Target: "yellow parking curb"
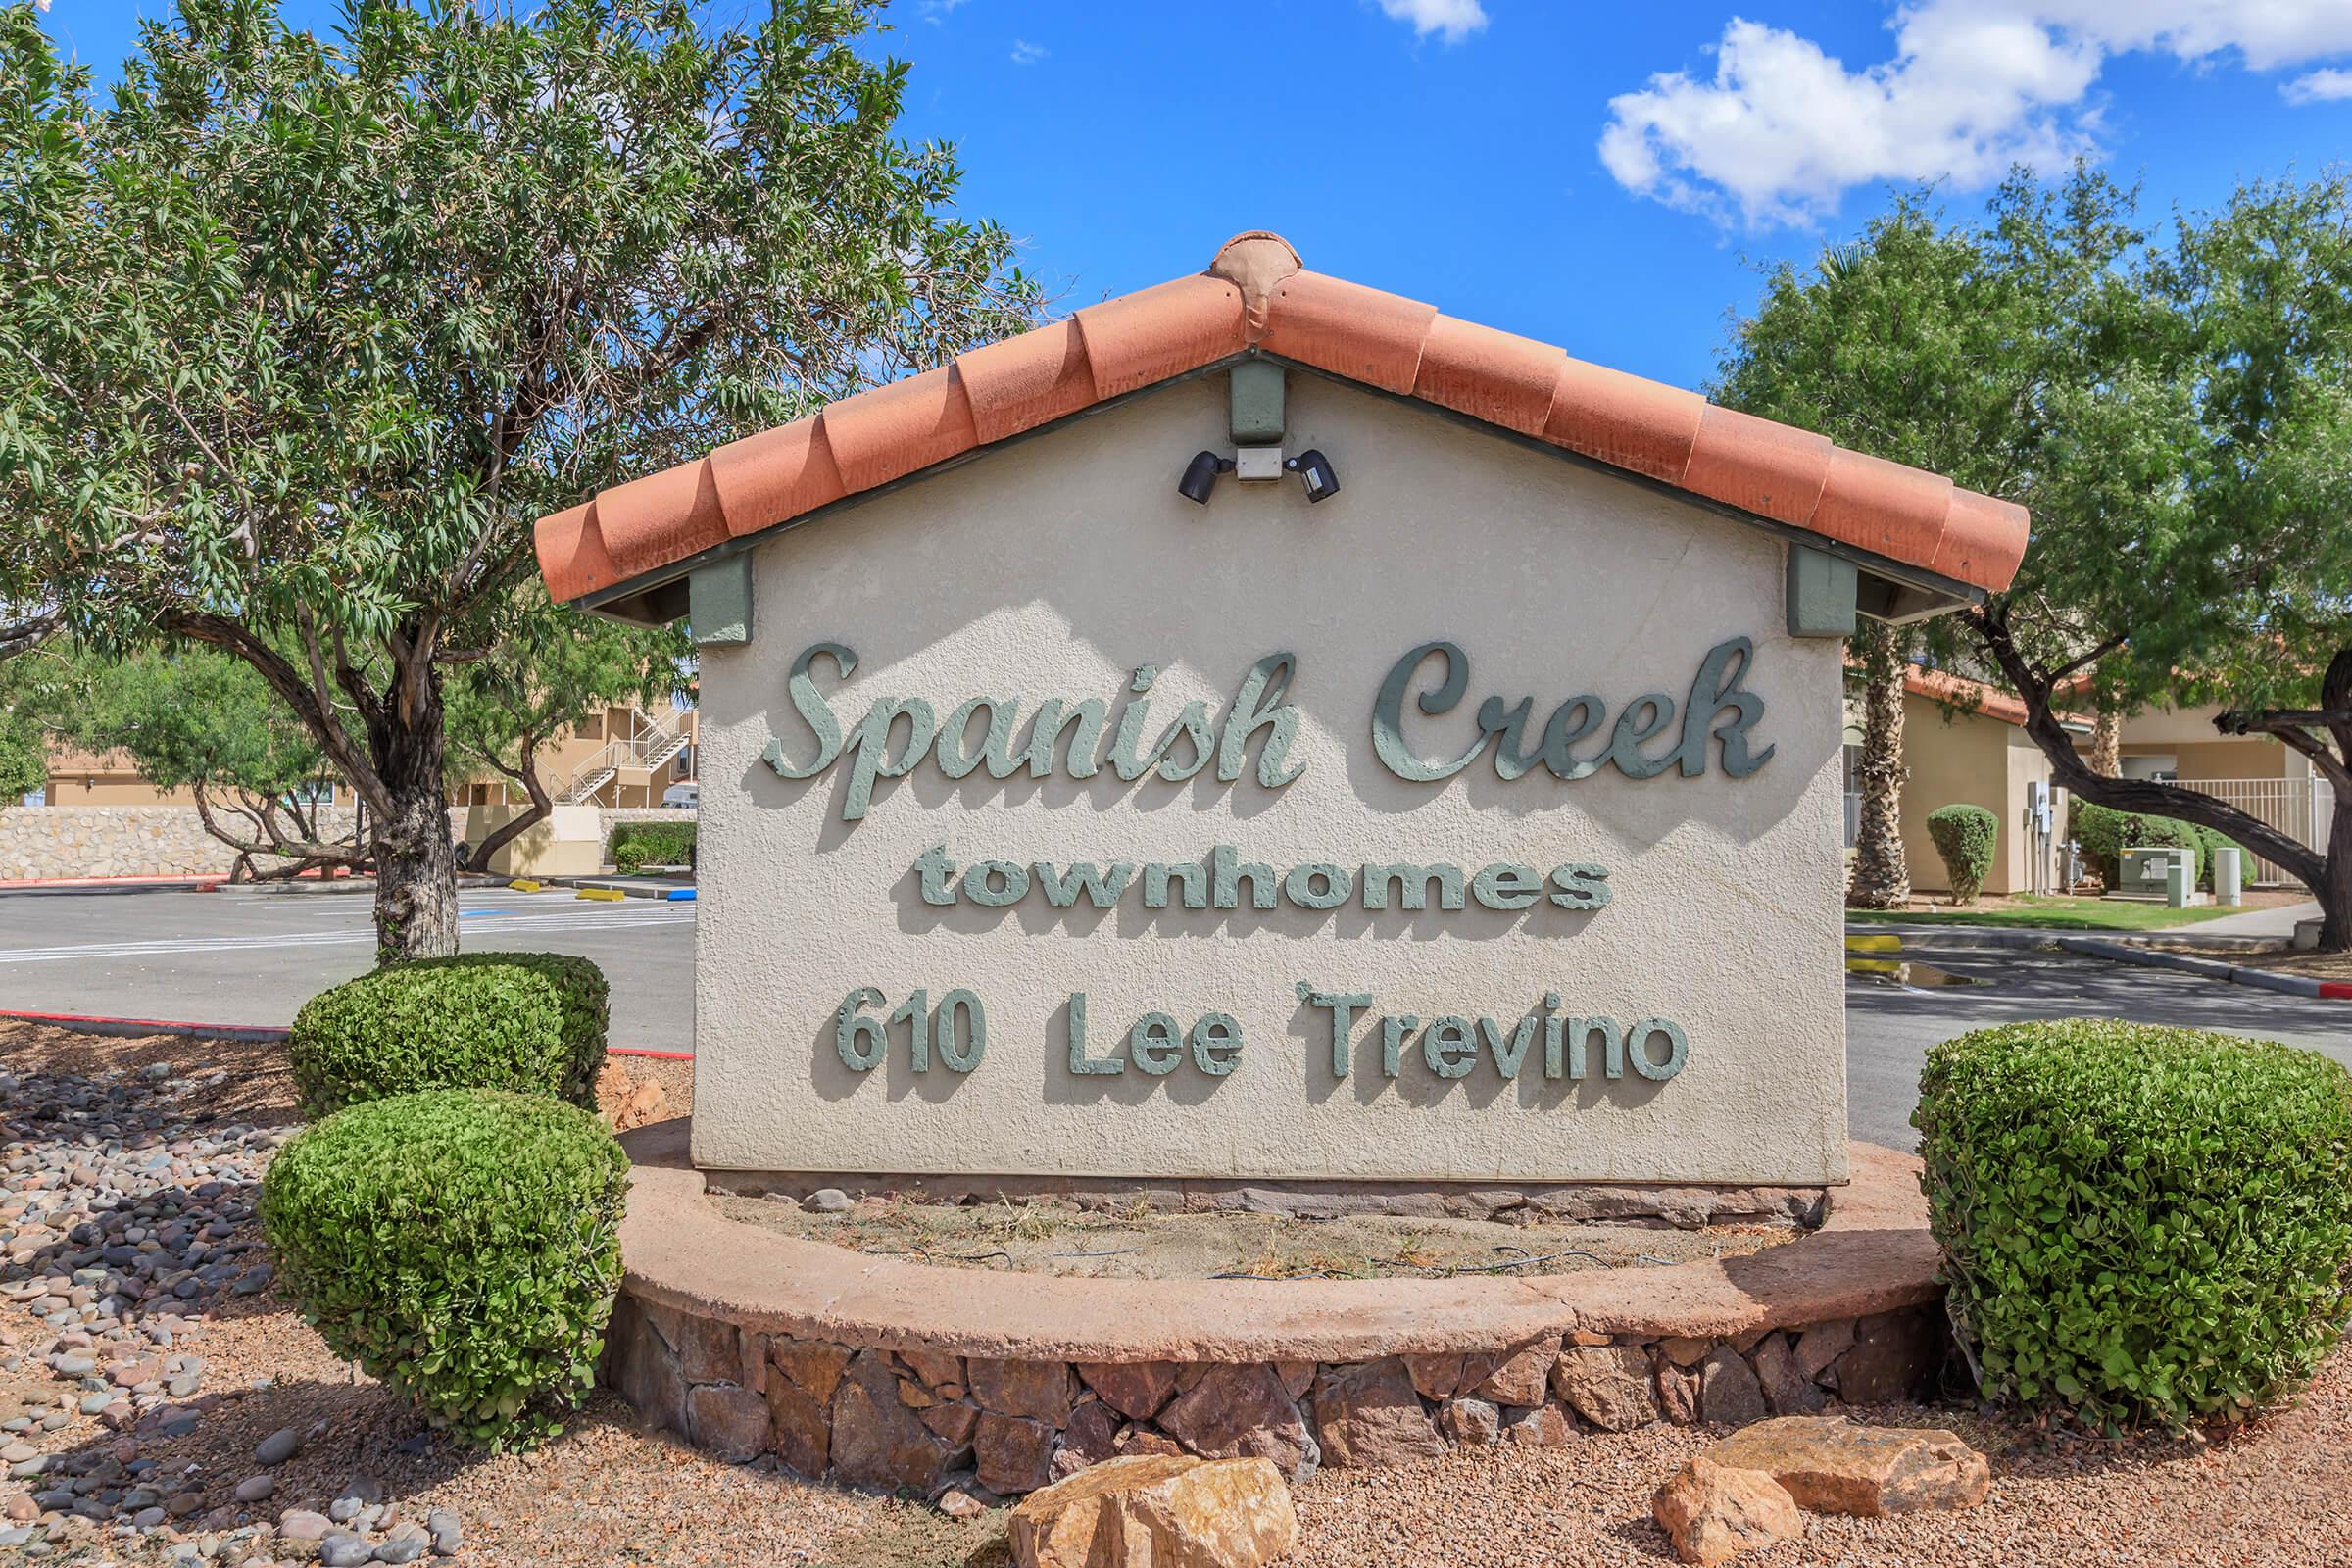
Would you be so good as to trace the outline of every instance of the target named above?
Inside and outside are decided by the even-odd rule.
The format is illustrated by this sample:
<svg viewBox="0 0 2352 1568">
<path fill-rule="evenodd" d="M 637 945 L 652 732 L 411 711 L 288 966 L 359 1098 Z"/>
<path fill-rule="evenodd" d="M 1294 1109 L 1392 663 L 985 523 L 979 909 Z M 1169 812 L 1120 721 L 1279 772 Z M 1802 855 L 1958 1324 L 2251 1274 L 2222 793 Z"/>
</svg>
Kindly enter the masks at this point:
<svg viewBox="0 0 2352 1568">
<path fill-rule="evenodd" d="M 576 899 L 609 902 L 619 902 L 625 900 L 626 895 L 619 890 L 600 888 L 579 888 L 576 894 Z"/>
<path fill-rule="evenodd" d="M 526 893 L 537 893 L 545 890 L 545 885 L 537 880 L 525 878 L 516 878 L 508 884 L 511 890 Z"/>
<path fill-rule="evenodd" d="M 1898 935 L 1848 935 L 1844 938 L 1847 953 L 1899 953 L 1903 939 Z"/>
</svg>

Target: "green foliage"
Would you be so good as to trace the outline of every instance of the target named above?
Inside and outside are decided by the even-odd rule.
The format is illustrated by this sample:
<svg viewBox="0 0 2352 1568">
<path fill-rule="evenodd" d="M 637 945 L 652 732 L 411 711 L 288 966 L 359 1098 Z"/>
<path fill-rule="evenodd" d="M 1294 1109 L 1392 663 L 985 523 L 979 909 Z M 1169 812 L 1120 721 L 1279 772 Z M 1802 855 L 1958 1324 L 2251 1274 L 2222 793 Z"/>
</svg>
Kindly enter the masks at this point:
<svg viewBox="0 0 2352 1568">
<path fill-rule="evenodd" d="M 961 173 L 952 148 L 898 136 L 908 70 L 872 47 L 880 0 L 778 0 L 743 28 L 676 0 L 562 0 L 521 8 L 350 0 L 324 34 L 288 27 L 270 0 L 181 0 L 143 23 L 117 90 L 101 99 L 87 68 L 63 62 L 27 3 L 0 9 L 0 603 L 55 607 L 71 632 L 108 650 L 164 636 L 190 637 L 251 663 L 371 809 L 382 928 L 406 954 L 454 950 L 454 865 L 428 814 L 442 787 L 443 673 L 493 644 L 532 564 L 533 518 L 1031 323 L 1041 298 L 1003 228 L 953 212 Z"/>
<path fill-rule="evenodd" d="M 1953 804 L 1931 812 L 1927 820 L 1928 831 L 1944 863 L 1955 902 L 1963 904 L 1974 903 L 1993 862 L 1999 821 L 1989 809 L 1973 805 Z"/>
<path fill-rule="evenodd" d="M 0 809 L 17 804 L 24 796 L 44 788 L 48 776 L 47 752 L 40 729 L 14 710 L 0 709 Z"/>
<path fill-rule="evenodd" d="M 682 627 L 645 628 L 563 611 L 549 604 L 543 583 L 533 579 L 514 592 L 499 617 L 485 657 L 461 665 L 447 687 L 447 721 L 453 784 L 486 765 L 527 788 L 535 772 L 537 748 L 612 705 L 660 706 L 692 683 L 684 668 L 692 650 Z"/>
<path fill-rule="evenodd" d="M 2133 848 L 2186 847 L 2195 853 L 2193 884 L 2210 891 L 2213 886 L 2214 855 L 2219 848 L 2241 848 L 2241 876 L 2251 871 L 2251 856 L 2223 832 L 2180 820 L 2132 812 L 2120 811 L 2078 799 L 2072 803 L 2070 834 L 2078 841 L 2085 860 L 2097 868 L 2110 889 L 2121 885 L 2121 851 Z"/>
<path fill-rule="evenodd" d="M 476 1088 L 546 1094 L 594 1109 L 594 1079 L 605 1058 L 610 988 L 599 966 L 584 957 L 545 954 L 480 953 L 392 964 L 318 994 L 303 1004 L 290 1030 L 289 1056 L 304 1107 L 315 1117 L 354 1103 L 433 1089 Z"/>
<path fill-rule="evenodd" d="M 647 865 L 692 865 L 696 863 L 697 824 L 691 821 L 677 822 L 643 821 L 616 823 L 610 839 L 609 854 L 617 871 L 635 873 Z"/>
<path fill-rule="evenodd" d="M 621 1271 L 618 1236 L 628 1164 L 615 1140 L 592 1114 L 543 1098 L 480 1090 L 441 1090 L 374 1101 L 340 1111 L 296 1136 L 273 1159 L 264 1179 L 259 1211 L 283 1280 L 335 1354 L 358 1362 L 469 1445 L 496 1449 L 528 1445 L 550 1435 L 591 1387 Z"/>
<path fill-rule="evenodd" d="M 2198 1031 L 2076 1018 L 1978 1030 L 1934 1048 L 1923 1074 L 1918 1126 L 1934 1233 L 1943 1252 L 1954 1321 L 1975 1348 L 1986 1393 L 2002 1402 L 2062 1409 L 2096 1427 L 2242 1420 L 2307 1378 L 2339 1336 L 2352 1294 L 2352 1074 L 2315 1052 Z"/>
</svg>

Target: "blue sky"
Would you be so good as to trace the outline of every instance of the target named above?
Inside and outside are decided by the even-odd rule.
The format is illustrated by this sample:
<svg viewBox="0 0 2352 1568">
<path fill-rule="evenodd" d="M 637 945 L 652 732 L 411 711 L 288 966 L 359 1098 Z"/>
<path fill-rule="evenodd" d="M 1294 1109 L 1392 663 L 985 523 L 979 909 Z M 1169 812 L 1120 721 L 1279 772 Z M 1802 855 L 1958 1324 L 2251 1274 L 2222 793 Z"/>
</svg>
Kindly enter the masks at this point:
<svg viewBox="0 0 2352 1568">
<path fill-rule="evenodd" d="M 1952 209 L 1972 211 L 2013 159 L 2056 167 L 2080 152 L 2143 184 L 2154 211 L 2220 203 L 2239 179 L 2313 171 L 2352 150 L 2352 0 L 1811 0 L 1630 4 L 1622 0 L 897 0 L 882 47 L 913 63 L 906 133 L 959 142 L 968 170 L 962 206 L 1007 224 L 1069 308 L 1198 270 L 1230 232 L 1269 226 L 1289 236 L 1310 267 L 1430 301 L 1449 313 L 1564 345 L 1576 355 L 1686 386 L 1706 381 L 1731 313 L 1756 297 L 1756 268 L 1783 257 L 1809 258 L 1884 205 L 1891 185 L 1936 178 Z M 51 31 L 106 75 L 128 46 L 141 0 L 52 0 Z M 327 25 L 331 4 L 284 0 L 292 19 Z"/>
</svg>

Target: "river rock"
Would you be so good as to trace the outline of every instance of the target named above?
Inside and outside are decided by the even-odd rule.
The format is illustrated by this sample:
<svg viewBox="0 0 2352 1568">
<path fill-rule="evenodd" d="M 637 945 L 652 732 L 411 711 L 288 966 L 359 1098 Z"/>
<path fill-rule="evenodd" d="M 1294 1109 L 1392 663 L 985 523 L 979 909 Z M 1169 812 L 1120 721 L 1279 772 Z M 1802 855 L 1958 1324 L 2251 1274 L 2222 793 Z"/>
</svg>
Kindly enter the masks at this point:
<svg viewBox="0 0 2352 1568">
<path fill-rule="evenodd" d="M 1653 1394 L 1648 1357 L 1637 1347 L 1580 1347 L 1566 1349 L 1555 1358 L 1549 1374 L 1552 1390 L 1579 1414 L 1604 1432 L 1624 1432 L 1657 1421 L 1660 1413 Z"/>
<path fill-rule="evenodd" d="M 1726 1466 L 1703 1454 L 1690 1460 L 1652 1495 L 1652 1516 L 1666 1533 L 1678 1558 L 1687 1563 L 1714 1565 L 1777 1541 L 1801 1536 L 1804 1525 L 1792 1494 L 1767 1473 Z"/>
<path fill-rule="evenodd" d="M 1296 1543 L 1297 1523 L 1288 1488 L 1274 1462 L 1256 1457 L 1214 1460 L 1146 1454 L 1112 1459 L 1033 1494 L 1012 1511 L 1008 1536 L 1018 1568 L 1256 1568 L 1288 1553 Z"/>
<path fill-rule="evenodd" d="M 1390 1357 L 1354 1366 L 1325 1371 L 1312 1384 L 1310 1401 L 1317 1440 L 1325 1462 L 1340 1466 L 1378 1467 L 1441 1456 L 1447 1445 L 1425 1411 L 1402 1359 Z"/>
<path fill-rule="evenodd" d="M 1258 1457 L 1268 1458 L 1294 1484 L 1312 1475 L 1320 1462 L 1320 1447 L 1274 1367 L 1263 1364 L 1219 1364 L 1212 1367 L 1162 1410 L 1157 1425 L 1195 1453 L 1212 1458 Z"/>
<path fill-rule="evenodd" d="M 1815 1511 L 1871 1517 L 1930 1509 L 1964 1510 L 1981 1504 L 1989 1490 L 1989 1468 L 1986 1458 L 1949 1430 L 1864 1426 L 1840 1416 L 1788 1416 L 1758 1422 L 1715 1445 L 1705 1455 L 1722 1465 L 1763 1471 L 1785 1487 L 1800 1506 Z"/>
</svg>

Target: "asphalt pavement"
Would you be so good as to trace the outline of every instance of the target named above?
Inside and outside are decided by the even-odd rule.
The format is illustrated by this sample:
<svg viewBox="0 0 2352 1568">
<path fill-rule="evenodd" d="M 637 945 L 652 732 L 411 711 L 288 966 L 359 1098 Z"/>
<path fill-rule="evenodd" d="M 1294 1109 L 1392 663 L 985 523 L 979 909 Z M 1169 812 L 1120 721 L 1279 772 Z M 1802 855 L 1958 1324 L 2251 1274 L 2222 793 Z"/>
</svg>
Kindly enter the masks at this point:
<svg viewBox="0 0 2352 1568">
<path fill-rule="evenodd" d="M 284 1025 L 307 996 L 371 967 L 373 936 L 366 894 L 227 889 L 213 893 L 167 891 L 0 894 L 0 1007 L 241 1024 Z M 1970 984 L 1905 984 L 1898 978 L 1849 978 L 1847 1007 L 1850 1124 L 1854 1137 L 1906 1149 L 1916 1141 L 1908 1122 L 1926 1051 L 1939 1040 L 1990 1023 L 2041 1017 L 2100 1016 L 2226 1030 L 2311 1046 L 2352 1065 L 2352 1003 L 2289 997 L 2179 973 L 2037 952 L 1967 948 L 1929 932 L 1906 931 L 1905 953 Z M 638 900 L 600 904 L 558 892 L 529 895 L 495 889 L 462 894 L 462 940 L 468 949 L 505 948 L 574 954 L 594 958 L 613 981 L 613 1044 L 683 1052 L 692 1048 L 694 905 Z"/>
</svg>

